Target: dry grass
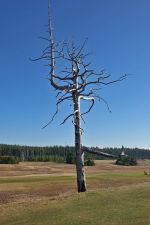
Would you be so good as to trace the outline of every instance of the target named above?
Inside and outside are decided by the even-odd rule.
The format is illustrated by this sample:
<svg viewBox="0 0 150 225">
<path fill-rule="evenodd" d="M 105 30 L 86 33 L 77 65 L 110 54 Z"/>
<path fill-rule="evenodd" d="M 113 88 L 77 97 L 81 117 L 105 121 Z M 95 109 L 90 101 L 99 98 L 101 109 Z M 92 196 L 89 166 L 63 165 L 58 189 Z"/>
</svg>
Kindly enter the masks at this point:
<svg viewBox="0 0 150 225">
<path fill-rule="evenodd" d="M 50 162 L 49 163 L 43 162 L 23 162 L 25 163 L 20 163 L 16 165 L 7 165 L 1 164 L 0 167 L 0 177 L 15 176 L 21 176 L 40 175 L 65 175 L 65 173 L 70 174 L 75 172 L 74 167 L 75 169 L 74 165 L 59 164 Z"/>
<path fill-rule="evenodd" d="M 8 165 L 0 164 L 0 177 L 19 176 L 23 176 L 44 175 L 54 175 L 52 176 L 61 175 L 75 175 L 75 167 L 76 166 L 67 164 L 59 163 L 61 164 L 50 162 L 23 162 L 25 163 L 20 163 L 17 165 Z M 138 172 L 142 172 L 145 170 L 150 170 L 150 160 L 142 160 L 138 161 L 138 166 L 126 166 L 128 167 L 123 166 L 119 166 L 115 165 L 113 160 L 101 160 L 97 161 L 94 162 L 96 162 L 96 166 L 92 167 L 86 167 L 86 170 L 88 174 L 92 173 L 107 173 L 110 171 L 111 173 Z"/>
</svg>

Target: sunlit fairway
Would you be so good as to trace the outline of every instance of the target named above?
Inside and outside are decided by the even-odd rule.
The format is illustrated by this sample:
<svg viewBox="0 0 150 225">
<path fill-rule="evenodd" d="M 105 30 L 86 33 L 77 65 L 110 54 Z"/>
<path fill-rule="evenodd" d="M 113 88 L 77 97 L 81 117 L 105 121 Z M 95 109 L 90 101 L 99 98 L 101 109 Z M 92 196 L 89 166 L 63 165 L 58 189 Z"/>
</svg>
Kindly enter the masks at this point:
<svg viewBox="0 0 150 225">
<path fill-rule="evenodd" d="M 0 225 L 78 225 L 82 224 L 101 225 L 149 225 L 150 223 L 150 175 L 144 176 L 144 170 L 148 172 L 150 171 L 150 161 L 142 161 L 137 167 L 119 167 L 114 165 L 112 161 L 98 161 L 95 167 L 90 167 L 86 168 L 87 176 L 88 192 L 80 194 L 76 193 L 76 184 L 75 169 L 73 165 L 58 164 L 50 163 L 23 163 L 17 166 L 0 165 Z"/>
</svg>

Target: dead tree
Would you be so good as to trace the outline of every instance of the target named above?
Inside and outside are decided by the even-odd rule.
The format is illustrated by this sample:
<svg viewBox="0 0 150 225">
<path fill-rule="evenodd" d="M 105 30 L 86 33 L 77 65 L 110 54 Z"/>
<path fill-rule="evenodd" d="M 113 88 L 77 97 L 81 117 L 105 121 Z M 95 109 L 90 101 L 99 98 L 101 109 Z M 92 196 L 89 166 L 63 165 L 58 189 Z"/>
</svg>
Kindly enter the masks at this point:
<svg viewBox="0 0 150 225">
<path fill-rule="evenodd" d="M 49 78 L 50 84 L 57 92 L 56 96 L 57 100 L 56 105 L 56 111 L 52 118 L 43 128 L 49 125 L 53 120 L 59 111 L 59 106 L 66 101 L 71 101 L 73 108 L 72 112 L 63 120 L 61 124 L 63 124 L 70 118 L 72 118 L 72 122 L 74 126 L 75 134 L 75 143 L 76 161 L 77 183 L 78 192 L 86 192 L 86 185 L 84 167 L 84 152 L 87 151 L 93 154 L 88 148 L 84 147 L 82 149 L 82 144 L 81 135 L 83 131 L 81 127 L 81 120 L 85 121 L 84 120 L 83 116 L 91 111 L 94 105 L 96 100 L 103 101 L 106 105 L 109 111 L 110 111 L 107 103 L 98 93 L 102 86 L 107 86 L 107 85 L 122 81 L 126 78 L 126 75 L 122 76 L 115 80 L 110 80 L 110 75 L 106 74 L 104 70 L 97 72 L 90 68 L 91 64 L 87 62 L 87 58 L 88 54 L 85 53 L 85 49 L 86 39 L 83 44 L 77 47 L 73 42 L 54 42 L 52 25 L 51 24 L 51 18 L 50 11 L 49 9 L 48 32 L 48 38 L 41 38 L 48 42 L 47 47 L 43 51 L 41 57 L 32 60 L 34 61 L 39 60 L 48 60 L 47 66 L 50 68 L 49 73 Z M 87 101 L 90 103 L 89 107 L 86 112 L 81 112 L 80 107 L 81 101 Z M 106 154 L 104 153 L 106 157 L 112 157 L 112 155 Z M 58 71 L 61 66 L 63 68 Z"/>
</svg>

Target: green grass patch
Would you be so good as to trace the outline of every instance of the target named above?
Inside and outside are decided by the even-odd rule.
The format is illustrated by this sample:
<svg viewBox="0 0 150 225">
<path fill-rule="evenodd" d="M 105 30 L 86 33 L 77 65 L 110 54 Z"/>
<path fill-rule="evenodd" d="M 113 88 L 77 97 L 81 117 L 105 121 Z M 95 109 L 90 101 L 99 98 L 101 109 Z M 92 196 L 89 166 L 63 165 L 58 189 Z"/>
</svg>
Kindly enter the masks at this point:
<svg viewBox="0 0 150 225">
<path fill-rule="evenodd" d="M 0 184 L 4 184 L 8 183 L 6 184 L 21 183 L 21 184 L 24 183 L 45 182 L 45 181 L 56 182 L 54 181 L 60 182 L 64 181 L 69 182 L 67 181 L 72 180 L 76 178 L 72 176 L 36 176 L 32 175 L 34 176 L 18 177 L 14 177 L 10 178 L 12 177 L 6 178 L 0 178 Z"/>
<path fill-rule="evenodd" d="M 68 197 L 67 199 L 63 199 L 42 201 L 38 202 L 38 204 L 33 203 L 29 205 L 15 205 L 15 207 L 8 206 L 9 210 L 7 212 L 4 207 L 2 211 L 1 210 L 2 215 L 0 215 L 2 225 L 56 225 L 121 225 L 149 225 L 150 217 L 150 203 L 150 197 L 149 193 L 150 185 L 147 185 L 142 187 L 136 187 L 131 189 L 123 190 L 115 190 L 110 191 L 104 190 L 100 192 L 93 192 L 78 194 L 76 194 L 72 197 Z"/>
</svg>

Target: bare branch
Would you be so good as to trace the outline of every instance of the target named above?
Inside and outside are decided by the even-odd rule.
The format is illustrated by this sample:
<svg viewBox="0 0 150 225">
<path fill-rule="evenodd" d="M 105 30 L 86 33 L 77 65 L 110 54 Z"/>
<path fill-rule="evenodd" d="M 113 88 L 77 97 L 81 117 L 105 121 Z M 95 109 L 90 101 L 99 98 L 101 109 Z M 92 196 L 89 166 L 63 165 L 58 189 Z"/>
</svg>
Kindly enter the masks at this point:
<svg viewBox="0 0 150 225">
<path fill-rule="evenodd" d="M 114 83 L 124 81 L 122 80 L 126 79 L 127 75 L 123 75 L 125 76 L 122 76 L 119 78 L 118 79 L 107 82 L 105 82 L 101 81 L 101 78 L 99 78 L 95 81 L 92 81 L 85 84 L 85 86 L 93 84 L 99 84 L 106 85 L 113 84 Z"/>
<path fill-rule="evenodd" d="M 81 47 L 75 58 L 77 58 L 80 54 L 85 46 L 86 42 L 87 42 L 88 38 L 86 38 Z"/>
<path fill-rule="evenodd" d="M 67 77 L 69 76 L 62 77 L 54 75 L 53 77 L 60 80 L 64 81 L 69 80 L 73 80 L 73 77 Z"/>
<path fill-rule="evenodd" d="M 43 37 L 40 36 L 39 39 L 40 39 L 50 42 L 50 39 Z"/>
<path fill-rule="evenodd" d="M 102 78 L 104 77 L 98 77 L 98 79 L 94 81 L 85 82 L 87 81 L 83 82 L 85 83 L 81 82 L 83 83 L 79 85 L 81 86 L 78 88 L 79 93 L 80 93 L 84 92 L 87 86 L 92 85 L 99 85 L 97 86 L 102 85 L 108 86 L 107 85 L 115 83 L 120 82 L 126 79 L 128 75 L 126 74 L 127 75 L 122 76 L 119 78 L 118 79 L 107 82 L 102 81 L 102 80 L 108 78 L 106 77 Z"/>
<path fill-rule="evenodd" d="M 56 94 L 56 98 L 63 92 L 60 91 Z"/>
<path fill-rule="evenodd" d="M 94 97 L 88 97 L 85 95 L 80 95 L 79 98 L 83 100 L 87 100 L 92 101 L 94 100 Z"/>
<path fill-rule="evenodd" d="M 82 120 L 85 125 L 85 121 L 81 113 L 80 115 Z"/>
<path fill-rule="evenodd" d="M 81 114 L 81 116 L 82 116 L 90 112 L 94 105 L 94 98 L 92 97 L 88 97 L 80 96 L 80 99 L 91 101 L 91 105 L 87 111 Z"/>
<path fill-rule="evenodd" d="M 71 116 L 74 116 L 74 113 L 73 113 L 69 115 L 68 115 L 60 125 L 64 124 Z"/>
<path fill-rule="evenodd" d="M 105 104 L 109 112 L 111 113 L 111 111 L 107 101 L 103 98 L 97 95 L 98 96 L 95 95 L 92 97 L 97 98 L 98 98 L 99 102 L 101 99 Z"/>
<path fill-rule="evenodd" d="M 72 91 L 74 88 L 73 87 L 68 85 L 62 86 L 59 85 L 55 83 L 54 79 L 55 73 L 54 74 L 55 63 L 54 58 L 55 60 L 54 53 L 54 44 L 53 37 L 52 26 L 51 19 L 50 8 L 49 6 L 48 19 L 49 17 L 48 24 L 48 28 L 50 43 L 50 68 L 51 66 L 50 75 L 50 81 L 52 86 L 58 90 L 62 90 L 62 91 L 64 90 L 69 91 L 67 90 Z"/>
<path fill-rule="evenodd" d="M 86 152 L 93 154 L 99 155 L 109 158 L 117 158 L 118 156 L 106 153 L 100 151 L 90 148 L 83 146 L 82 145 L 82 149 L 85 153 Z"/>
<path fill-rule="evenodd" d="M 68 96 L 64 98 L 60 97 L 57 102 L 56 105 L 56 110 L 50 121 L 44 126 L 41 128 L 43 129 L 47 127 L 47 126 L 51 124 L 55 117 L 58 113 L 59 108 L 59 104 L 60 104 L 66 100 L 72 100 L 72 96 Z"/>
</svg>

